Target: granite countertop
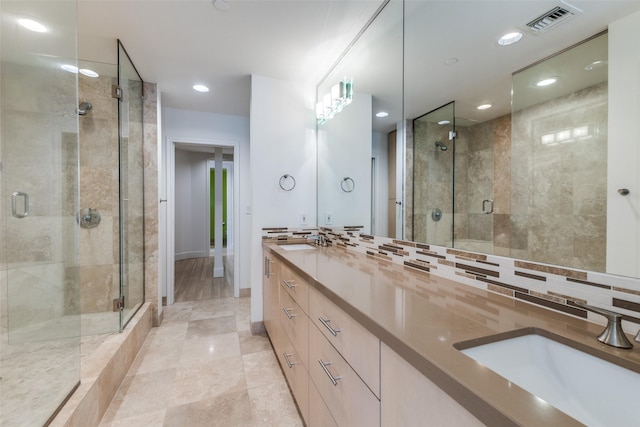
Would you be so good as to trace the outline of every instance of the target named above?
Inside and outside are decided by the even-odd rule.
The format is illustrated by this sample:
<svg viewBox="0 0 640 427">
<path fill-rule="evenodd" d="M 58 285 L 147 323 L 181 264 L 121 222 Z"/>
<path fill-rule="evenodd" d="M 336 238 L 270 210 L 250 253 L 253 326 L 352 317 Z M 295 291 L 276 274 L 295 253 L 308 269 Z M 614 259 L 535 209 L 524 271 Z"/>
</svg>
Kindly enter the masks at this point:
<svg viewBox="0 0 640 427">
<path fill-rule="evenodd" d="M 313 250 L 286 251 L 277 244 L 265 242 L 264 246 L 304 278 L 316 289 L 336 304 L 487 425 L 514 426 L 581 426 L 581 423 L 466 356 L 454 347 L 456 343 L 529 328 L 538 328 L 570 341 L 585 351 L 640 373 L 640 352 L 637 347 L 633 350 L 621 350 L 599 343 L 595 337 L 604 329 L 600 325 L 437 276 L 340 248 L 323 246 Z"/>
</svg>

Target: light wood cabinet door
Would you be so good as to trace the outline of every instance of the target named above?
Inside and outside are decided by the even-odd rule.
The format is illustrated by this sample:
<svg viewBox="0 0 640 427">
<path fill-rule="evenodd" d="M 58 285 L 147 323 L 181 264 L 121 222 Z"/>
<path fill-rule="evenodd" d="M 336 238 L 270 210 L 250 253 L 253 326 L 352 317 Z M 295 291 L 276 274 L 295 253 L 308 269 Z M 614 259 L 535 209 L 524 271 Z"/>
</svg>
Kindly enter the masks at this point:
<svg viewBox="0 0 640 427">
<path fill-rule="evenodd" d="M 306 315 L 308 312 L 308 291 L 309 287 L 306 281 L 302 279 L 300 275 L 296 273 L 290 268 L 283 264 L 280 269 L 279 280 L 280 284 L 284 287 L 287 292 L 297 303 Z"/>
<path fill-rule="evenodd" d="M 276 352 L 279 361 L 295 400 L 305 422 L 309 425 L 309 376 L 305 366 L 296 350 L 284 333 L 280 340 L 280 345 Z"/>
<path fill-rule="evenodd" d="M 311 378 L 337 425 L 347 427 L 365 427 L 380 426 L 380 402 L 377 398 L 351 367 L 322 334 L 315 325 L 309 324 L 309 374 Z"/>
<path fill-rule="evenodd" d="M 302 363 L 308 367 L 308 319 L 306 315 L 302 310 L 281 285 L 280 287 L 280 324 L 285 334 L 295 349 Z"/>
<path fill-rule="evenodd" d="M 280 264 L 273 256 L 270 250 L 265 249 L 263 252 L 263 317 L 265 328 L 270 335 L 274 334 L 275 324 L 279 324 L 279 317 L 277 314 L 279 303 L 279 287 L 278 283 Z"/>
<path fill-rule="evenodd" d="M 314 289 L 309 289 L 309 301 L 310 319 L 327 339 L 340 353 L 367 384 L 376 396 L 380 397 L 380 380 L 379 373 L 380 359 L 379 340 L 351 317 Z"/>
<path fill-rule="evenodd" d="M 339 427 L 336 423 L 314 384 L 313 381 L 309 381 L 309 419 L 307 423 L 309 427 Z"/>
<path fill-rule="evenodd" d="M 381 402 L 381 427 L 388 427 L 421 427 L 427 425 L 434 427 L 479 427 L 484 425 L 463 407 L 387 346 L 382 343 L 381 350 L 381 391 L 383 398 Z"/>
</svg>

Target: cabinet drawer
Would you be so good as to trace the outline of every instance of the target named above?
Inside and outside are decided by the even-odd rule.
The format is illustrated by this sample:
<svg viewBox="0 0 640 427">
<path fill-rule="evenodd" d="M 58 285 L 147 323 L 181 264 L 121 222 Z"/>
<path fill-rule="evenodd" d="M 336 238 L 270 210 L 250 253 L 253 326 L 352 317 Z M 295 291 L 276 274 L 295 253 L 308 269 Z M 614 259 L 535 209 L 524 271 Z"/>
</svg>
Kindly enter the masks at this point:
<svg viewBox="0 0 640 427">
<path fill-rule="evenodd" d="M 318 391 L 338 426 L 352 427 L 363 426 L 380 426 L 380 401 L 314 325 L 310 324 L 309 329 L 309 374 Z"/>
<path fill-rule="evenodd" d="M 285 290 L 282 285 L 280 288 L 280 324 L 284 333 L 288 338 L 292 344 L 304 365 L 308 367 L 308 318 L 302 310 Z"/>
<path fill-rule="evenodd" d="M 378 339 L 353 319 L 314 289 L 309 290 L 309 300 L 310 318 L 320 331 L 348 362 L 374 393 L 380 397 L 380 379 L 379 375 L 380 357 L 380 344 Z"/>
<path fill-rule="evenodd" d="M 336 423 L 314 384 L 313 381 L 309 381 L 308 387 L 309 397 L 309 419 L 307 423 L 308 427 L 339 427 Z"/>
<path fill-rule="evenodd" d="M 308 403 L 309 399 L 309 377 L 306 369 L 294 347 L 286 336 L 282 336 L 280 340 L 280 348 L 275 351 L 290 388 L 300 411 L 306 423 L 309 424 L 309 407 Z"/>
<path fill-rule="evenodd" d="M 298 304 L 304 313 L 308 313 L 308 295 L 309 287 L 306 281 L 301 278 L 298 274 L 294 272 L 286 265 L 282 264 L 279 277 L 280 284 L 284 287 L 287 292 Z"/>
</svg>

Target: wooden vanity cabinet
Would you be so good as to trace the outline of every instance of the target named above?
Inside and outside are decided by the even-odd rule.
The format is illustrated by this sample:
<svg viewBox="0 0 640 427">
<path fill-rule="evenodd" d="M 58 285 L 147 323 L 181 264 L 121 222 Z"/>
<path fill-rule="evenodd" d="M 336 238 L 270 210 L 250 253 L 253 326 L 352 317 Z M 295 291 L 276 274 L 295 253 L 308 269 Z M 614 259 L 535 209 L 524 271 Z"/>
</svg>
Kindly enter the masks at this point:
<svg viewBox="0 0 640 427">
<path fill-rule="evenodd" d="M 476 418 L 457 402 L 386 345 L 381 344 L 381 392 L 384 397 L 381 401 L 381 427 L 407 426 L 424 426 L 427 419 L 430 426 L 454 427 L 460 426 L 471 427 L 480 427 L 485 425 Z"/>
</svg>

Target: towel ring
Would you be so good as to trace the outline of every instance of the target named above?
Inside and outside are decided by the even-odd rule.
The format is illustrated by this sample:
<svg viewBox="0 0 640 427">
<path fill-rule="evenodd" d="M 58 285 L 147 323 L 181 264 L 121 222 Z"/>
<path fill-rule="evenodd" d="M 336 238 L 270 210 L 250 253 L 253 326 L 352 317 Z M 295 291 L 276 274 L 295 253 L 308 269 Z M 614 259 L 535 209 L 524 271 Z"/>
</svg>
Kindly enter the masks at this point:
<svg viewBox="0 0 640 427">
<path fill-rule="evenodd" d="M 279 183 L 280 188 L 285 191 L 290 191 L 294 189 L 296 185 L 296 183 L 295 179 L 292 175 L 286 174 L 280 178 Z"/>
<path fill-rule="evenodd" d="M 344 177 L 340 184 L 341 188 L 343 191 L 348 193 L 353 191 L 355 187 L 355 183 L 353 179 L 350 177 Z"/>
</svg>

